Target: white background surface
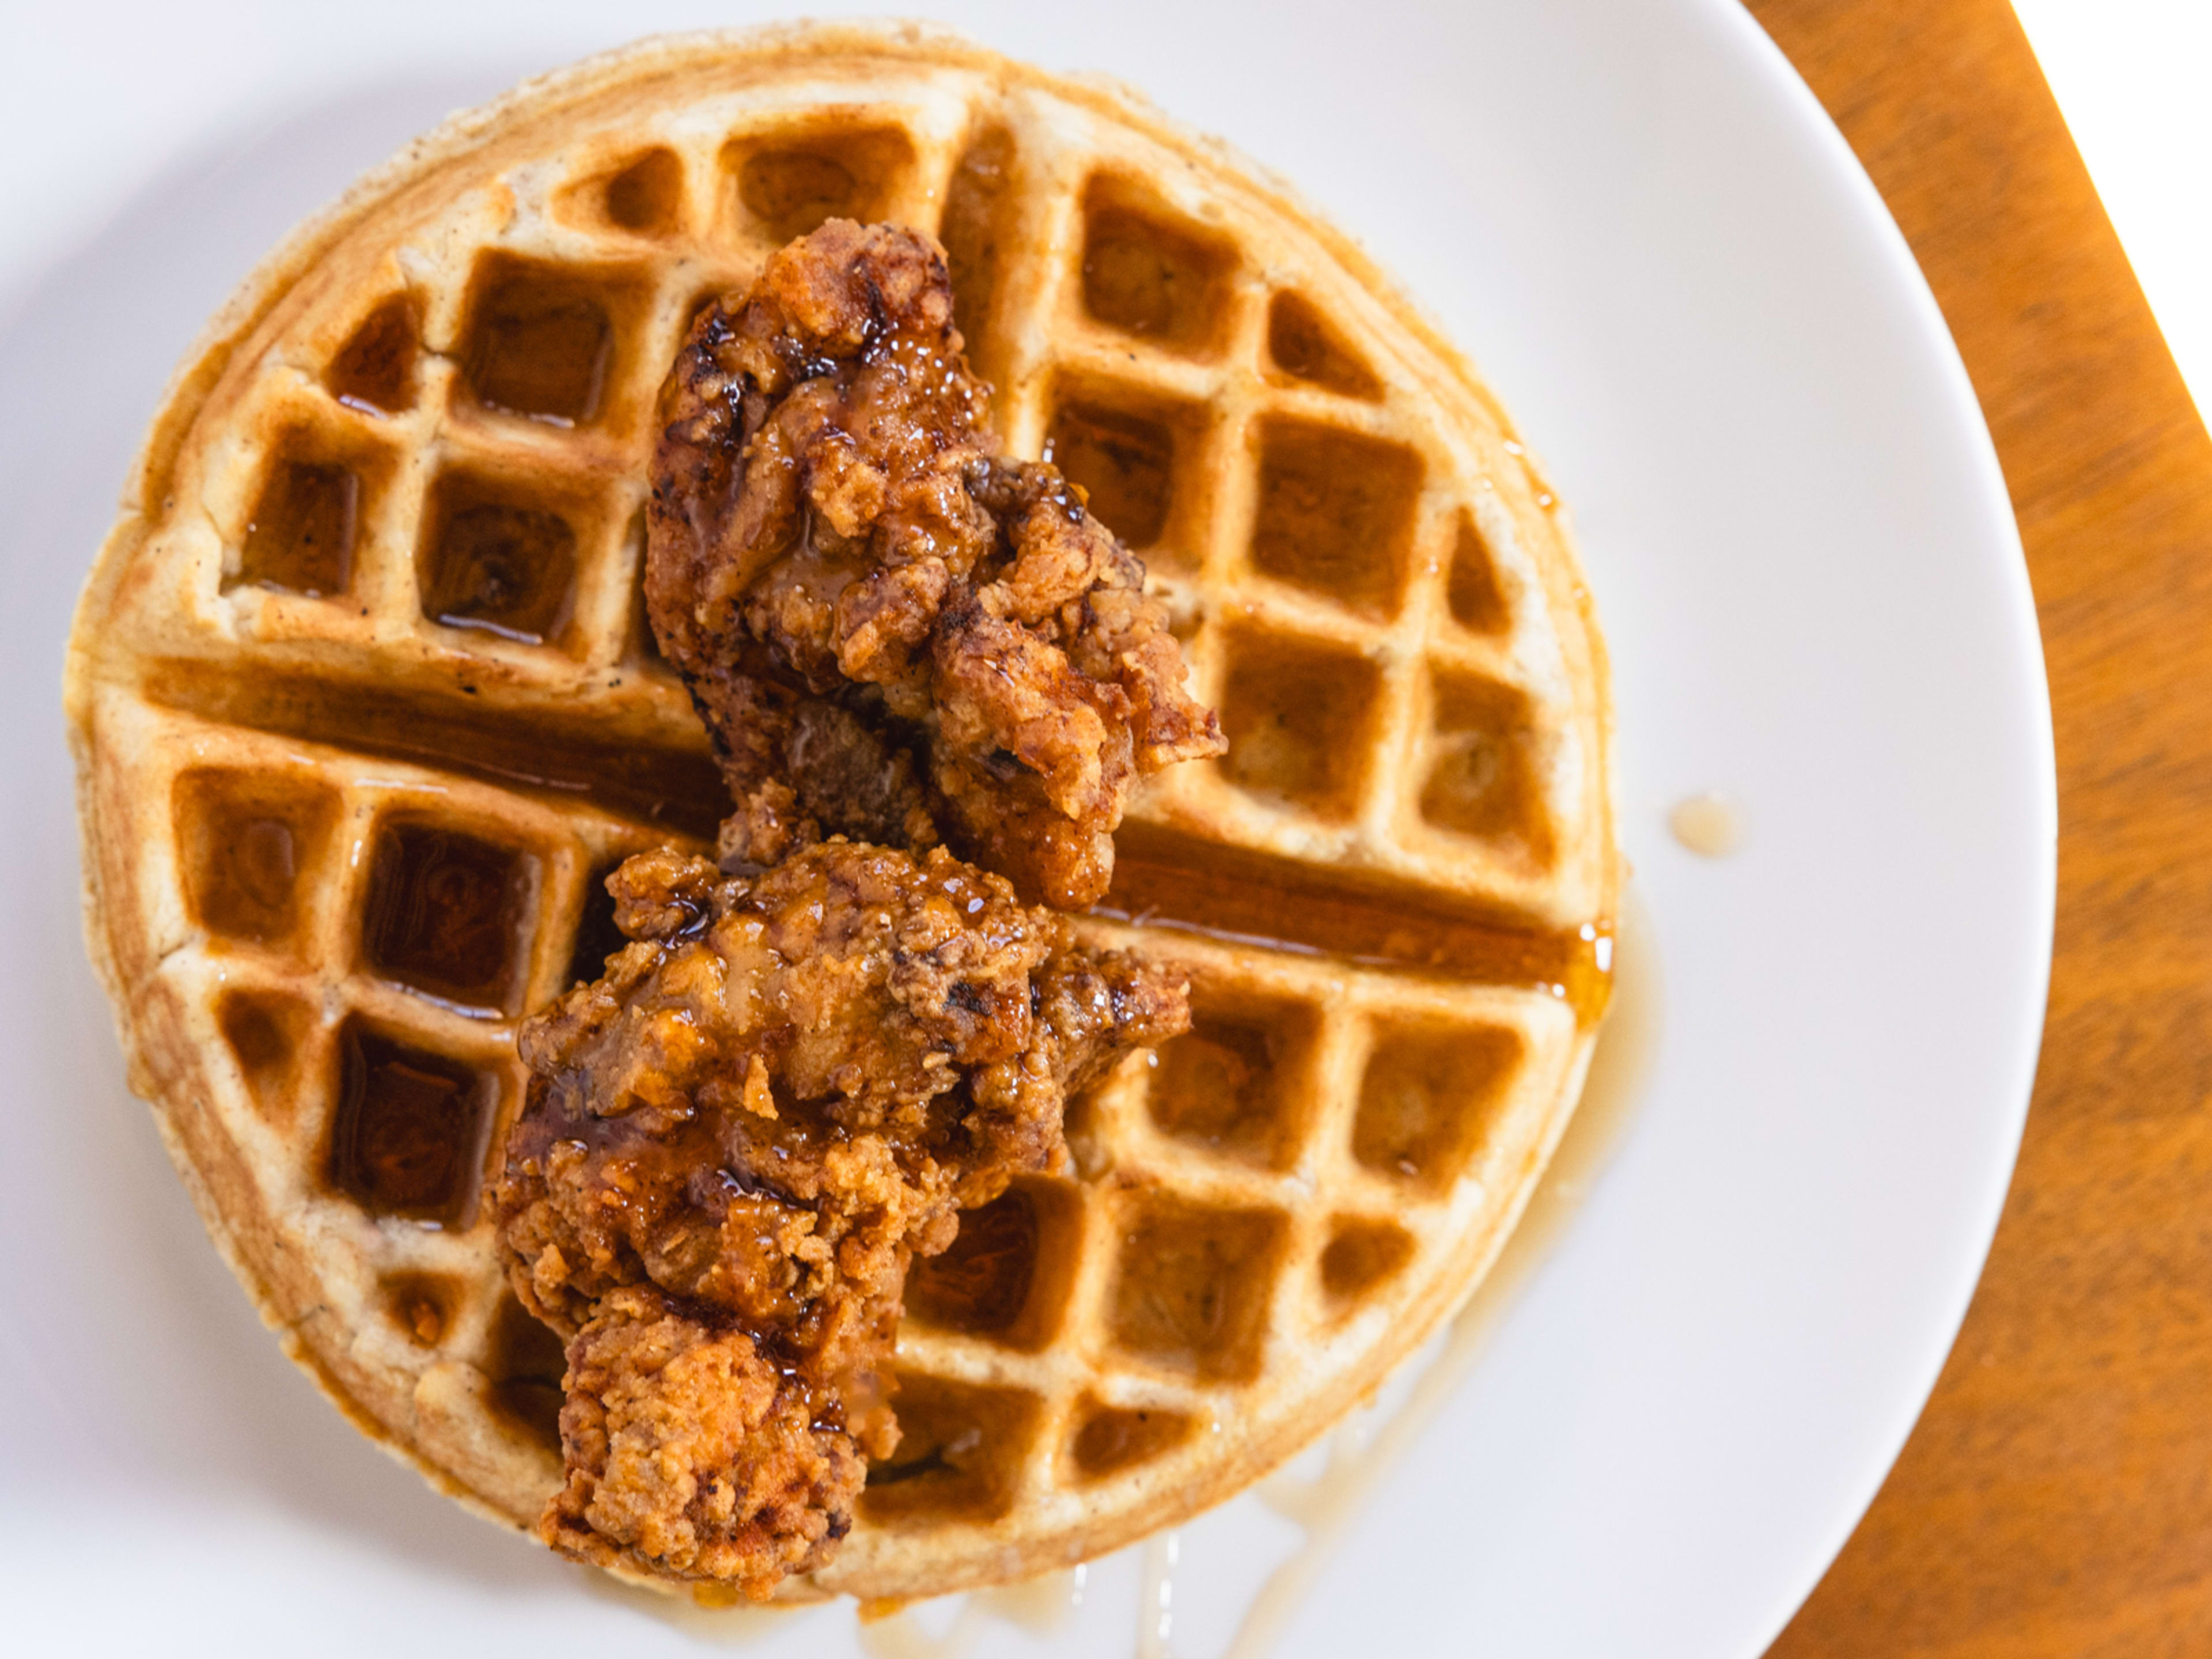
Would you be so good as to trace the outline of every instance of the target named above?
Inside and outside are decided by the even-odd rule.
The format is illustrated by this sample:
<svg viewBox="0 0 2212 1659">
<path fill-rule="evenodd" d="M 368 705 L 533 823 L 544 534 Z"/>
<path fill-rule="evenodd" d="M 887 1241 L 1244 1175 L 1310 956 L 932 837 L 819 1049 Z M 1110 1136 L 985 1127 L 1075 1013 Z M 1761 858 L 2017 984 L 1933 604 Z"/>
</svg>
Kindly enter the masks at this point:
<svg viewBox="0 0 2212 1659">
<path fill-rule="evenodd" d="M 2212 100 L 2205 95 L 2206 76 L 2212 69 L 2212 8 L 2197 0 L 2015 0 L 2015 8 L 2202 414 L 2212 406 L 2212 214 L 2205 208 L 2212 182 Z"/>
<path fill-rule="evenodd" d="M 1618 677 L 1625 832 L 1667 990 L 1662 1051 L 1621 1154 L 1466 1387 L 1317 1579 L 1285 1651 L 1745 1656 L 1759 1652 L 1846 1536 L 1916 1416 L 1966 1302 L 2008 1176 L 2040 1024 L 2055 830 L 2041 668 L 2016 539 L 1972 394 L 1916 270 L 1849 153 L 1761 34 L 1725 0 L 1027 6 L 975 2 L 932 8 L 999 46 L 1054 67 L 1108 69 L 1289 174 L 1376 248 L 1482 362 L 1574 505 Z M 0 211 L 13 231 L 0 266 L 0 838 L 14 880 L 0 964 L 8 1189 L 0 1219 L 0 1582 L 35 1651 L 481 1653 L 619 1643 L 626 1652 L 683 1651 L 707 1639 L 469 1518 L 358 1440 L 283 1360 L 212 1253 L 120 1073 L 106 1012 L 77 945 L 74 836 L 56 684 L 70 605 L 161 382 L 200 320 L 287 225 L 450 106 L 647 27 L 743 20 L 753 7 L 398 3 L 340 9 L 276 4 L 15 7 L 0 60 Z M 1249 1506 L 1188 1529 L 1174 1650 L 1204 1659 L 1275 1535 Z M 1717 787 L 1747 807 L 1747 850 L 1707 864 L 1664 838 L 1667 805 Z M 1055 1652 L 1130 1653 L 1134 1567 L 1106 1568 Z M 771 1627 L 766 1651 L 846 1651 L 851 1614 L 837 1607 Z M 1018 1631 L 994 1626 L 993 1650 L 1031 1650 Z"/>
</svg>

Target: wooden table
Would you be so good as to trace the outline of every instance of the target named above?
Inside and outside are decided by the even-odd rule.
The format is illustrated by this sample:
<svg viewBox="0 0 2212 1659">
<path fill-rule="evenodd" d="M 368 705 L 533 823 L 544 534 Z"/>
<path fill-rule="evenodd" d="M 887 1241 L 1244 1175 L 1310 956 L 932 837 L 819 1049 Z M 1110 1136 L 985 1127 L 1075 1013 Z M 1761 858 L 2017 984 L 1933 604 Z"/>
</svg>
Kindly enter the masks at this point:
<svg viewBox="0 0 2212 1659">
<path fill-rule="evenodd" d="M 2019 1167 L 1985 1276 L 1928 1408 L 1871 1511 L 1769 1659 L 2212 1655 L 2212 447 L 2006 0 L 1748 0 L 1853 144 L 1921 261 L 1972 374 L 2009 483 L 2038 604 L 2054 703 L 2062 830 L 2055 963 L 2042 1061 Z M 2212 210 L 2205 195 L 2173 210 Z M 1974 971 L 1965 941 L 1955 971 Z"/>
</svg>

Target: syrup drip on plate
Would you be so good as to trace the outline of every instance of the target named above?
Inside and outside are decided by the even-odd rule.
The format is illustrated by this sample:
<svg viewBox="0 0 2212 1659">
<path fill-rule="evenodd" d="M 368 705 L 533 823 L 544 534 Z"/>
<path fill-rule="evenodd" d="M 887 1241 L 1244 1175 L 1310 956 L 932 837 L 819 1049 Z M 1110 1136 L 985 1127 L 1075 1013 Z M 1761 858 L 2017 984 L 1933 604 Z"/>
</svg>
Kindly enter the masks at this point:
<svg viewBox="0 0 2212 1659">
<path fill-rule="evenodd" d="M 1611 1009 L 1593 1055 L 1580 1103 L 1516 1227 L 1477 1290 L 1448 1327 L 1444 1342 L 1397 1410 L 1377 1423 L 1356 1414 L 1339 1425 L 1328 1440 L 1322 1470 L 1304 1480 L 1280 1471 L 1255 1488 L 1262 1502 L 1306 1529 L 1301 1545 L 1274 1571 L 1247 1610 L 1224 1659 L 1254 1659 L 1271 1650 L 1345 1528 L 1364 1510 L 1364 1500 L 1403 1459 L 1486 1352 L 1492 1332 L 1537 1268 L 1552 1254 L 1621 1142 L 1657 1056 L 1662 1027 L 1661 988 L 1650 918 L 1632 884 L 1623 891 Z"/>
<path fill-rule="evenodd" d="M 1675 840 L 1687 849 L 1705 858 L 1717 860 L 1731 855 L 1742 846 L 1745 832 L 1741 810 L 1725 796 L 1710 792 L 1692 795 L 1677 803 L 1668 814 L 1668 825 Z"/>
<path fill-rule="evenodd" d="M 1083 1604 L 1088 1573 L 1085 1565 L 968 1594 L 944 1633 L 933 1636 L 924 1630 L 913 1613 L 904 1607 L 881 1617 L 870 1618 L 864 1610 L 855 1631 L 861 1648 L 873 1659 L 966 1659 L 976 1648 L 987 1620 L 994 1619 L 1016 1626 L 1035 1637 L 1048 1638 L 1059 1634 Z"/>
<path fill-rule="evenodd" d="M 1321 1470 L 1304 1476 L 1280 1470 L 1253 1489 L 1260 1501 L 1303 1529 L 1300 1543 L 1277 1565 L 1243 1612 L 1222 1659 L 1261 1659 L 1277 1642 L 1344 1532 L 1365 1510 L 1365 1499 L 1412 1449 L 1482 1356 L 1498 1322 L 1559 1242 L 1622 1141 L 1661 1047 L 1662 1006 L 1654 928 L 1638 890 L 1632 884 L 1622 892 L 1611 1002 L 1577 1108 L 1516 1228 L 1400 1405 L 1380 1420 L 1356 1413 L 1328 1437 Z M 1036 1632 L 1055 1629 L 1081 1605 L 1086 1576 L 1080 1569 L 968 1596 L 942 1636 L 927 1636 L 908 1607 L 859 1626 L 860 1644 L 873 1659 L 967 1659 L 981 1639 L 986 1613 L 1006 1619 L 1018 1595 L 1029 1615 L 1012 1620 Z M 1176 1659 L 1171 1643 L 1181 1537 L 1168 1530 L 1142 1542 L 1133 1659 Z M 1050 1626 L 1035 1622 L 1037 1606 L 1054 1609 Z"/>
</svg>

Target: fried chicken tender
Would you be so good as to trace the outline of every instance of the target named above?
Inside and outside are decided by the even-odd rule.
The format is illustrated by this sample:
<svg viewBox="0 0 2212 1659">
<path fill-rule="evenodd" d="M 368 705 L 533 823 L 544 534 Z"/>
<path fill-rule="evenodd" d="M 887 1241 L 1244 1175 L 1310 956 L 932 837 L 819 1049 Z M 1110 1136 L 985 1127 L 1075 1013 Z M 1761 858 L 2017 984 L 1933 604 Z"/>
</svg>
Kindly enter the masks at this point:
<svg viewBox="0 0 2212 1659">
<path fill-rule="evenodd" d="M 924 234 L 834 219 L 774 256 L 750 294 L 713 303 L 697 319 L 662 392 L 662 434 L 653 464 L 646 592 L 663 654 L 683 673 L 714 741 L 738 808 L 724 829 L 723 860 L 766 865 L 830 833 L 921 848 L 944 836 L 964 856 L 1011 878 L 1024 897 L 1079 909 L 1105 892 L 1128 790 L 1139 776 L 1224 749 L 1214 714 L 1191 698 L 1164 606 L 1144 592 L 1144 565 L 1087 511 L 1083 495 L 1051 465 L 1006 459 L 987 424 L 989 388 L 967 368 L 943 251 Z"/>
<path fill-rule="evenodd" d="M 1075 945 L 1062 918 L 1021 905 L 1009 884 L 934 848 L 919 857 L 830 838 L 751 877 L 669 850 L 631 858 L 609 880 L 628 946 L 520 1031 L 531 1085 L 492 1200 L 512 1283 L 525 1305 L 568 1340 L 567 1400 L 560 1417 L 568 1479 L 540 1522 L 548 1542 L 587 1562 L 627 1561 L 669 1577 L 725 1580 L 764 1598 L 784 1574 L 817 1566 L 848 1529 L 869 1461 L 896 1445 L 888 1372 L 908 1262 L 951 1243 L 960 1208 L 989 1201 L 1015 1172 L 1060 1167 L 1064 1100 L 1129 1052 L 1188 1028 L 1187 987 L 1172 969 Z"/>
</svg>

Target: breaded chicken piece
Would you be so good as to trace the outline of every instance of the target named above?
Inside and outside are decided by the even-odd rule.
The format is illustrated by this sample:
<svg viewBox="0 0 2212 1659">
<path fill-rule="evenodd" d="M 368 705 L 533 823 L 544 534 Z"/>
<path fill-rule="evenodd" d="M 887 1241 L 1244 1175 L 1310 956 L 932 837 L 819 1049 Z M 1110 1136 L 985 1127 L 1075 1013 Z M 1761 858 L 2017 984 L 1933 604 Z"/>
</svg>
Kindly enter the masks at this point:
<svg viewBox="0 0 2212 1659">
<path fill-rule="evenodd" d="M 663 654 L 683 673 L 715 743 L 738 809 L 724 830 L 724 861 L 766 865 L 829 833 L 921 849 L 944 837 L 963 856 L 1009 877 L 1024 898 L 1079 909 L 1103 895 L 1113 870 L 1113 837 L 1134 781 L 1176 762 L 1223 752 L 1215 715 L 1190 697 L 1164 606 L 1144 592 L 1145 570 L 1053 465 L 1007 460 L 988 425 L 988 389 L 967 367 L 942 250 L 926 234 L 834 220 L 774 256 L 750 294 L 711 304 L 697 319 L 661 395 L 662 434 L 653 464 L 646 592 Z"/>
<path fill-rule="evenodd" d="M 1129 1051 L 1188 1028 L 1187 986 L 1172 969 L 1074 945 L 1062 918 L 1020 905 L 1009 884 L 936 848 L 919 857 L 831 838 L 757 876 L 727 876 L 707 860 L 665 851 L 633 857 L 609 879 L 628 947 L 521 1030 L 520 1052 L 532 1076 L 492 1202 L 512 1281 L 523 1304 L 568 1340 L 567 1398 L 560 1418 L 568 1479 L 540 1523 L 554 1547 L 600 1565 L 623 1559 L 665 1577 L 724 1580 L 764 1598 L 784 1574 L 817 1566 L 848 1528 L 869 1460 L 886 1457 L 897 1443 L 887 1375 L 908 1262 L 951 1243 L 960 1210 L 995 1198 L 1014 1172 L 1060 1167 L 1064 1101 Z"/>
</svg>

